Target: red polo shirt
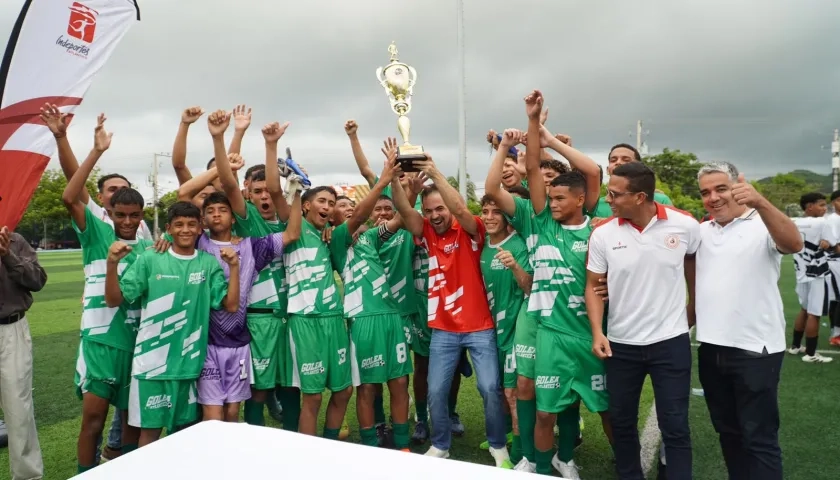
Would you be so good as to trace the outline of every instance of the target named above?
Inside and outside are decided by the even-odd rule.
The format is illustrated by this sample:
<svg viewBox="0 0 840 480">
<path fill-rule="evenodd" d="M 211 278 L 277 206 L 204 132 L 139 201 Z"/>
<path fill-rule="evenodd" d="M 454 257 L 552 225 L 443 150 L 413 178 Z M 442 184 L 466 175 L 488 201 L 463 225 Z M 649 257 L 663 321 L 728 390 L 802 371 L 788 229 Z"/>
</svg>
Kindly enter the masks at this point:
<svg viewBox="0 0 840 480">
<path fill-rule="evenodd" d="M 470 333 L 494 328 L 493 320 L 488 306 L 485 288 L 480 269 L 480 255 L 483 247 L 486 231 L 484 225 L 479 217 L 474 217 L 478 227 L 477 242 L 453 219 L 452 227 L 441 236 L 436 233 L 428 219 L 424 219 L 422 242 L 429 254 L 428 315 L 428 324 L 430 328 L 455 333 Z"/>
</svg>

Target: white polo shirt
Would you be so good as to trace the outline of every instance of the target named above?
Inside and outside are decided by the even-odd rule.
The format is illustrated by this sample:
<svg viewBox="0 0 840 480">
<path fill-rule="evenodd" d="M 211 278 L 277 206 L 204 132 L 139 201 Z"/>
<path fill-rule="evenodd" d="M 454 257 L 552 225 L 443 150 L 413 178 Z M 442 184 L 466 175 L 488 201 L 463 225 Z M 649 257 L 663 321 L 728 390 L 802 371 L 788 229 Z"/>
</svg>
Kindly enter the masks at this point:
<svg viewBox="0 0 840 480">
<path fill-rule="evenodd" d="M 700 227 L 701 242 L 696 255 L 696 338 L 699 342 L 728 347 L 732 347 L 759 353 L 766 349 L 769 354 L 786 350 L 785 321 L 782 299 L 778 287 L 782 254 L 778 250 L 759 214 L 753 209 L 749 209 L 740 217 L 722 227 L 713 220 L 703 223 Z"/>
<path fill-rule="evenodd" d="M 598 274 L 606 273 L 610 301 L 608 319 L 608 339 L 612 342 L 633 345 L 649 345 L 689 332 L 686 311 L 686 284 L 684 276 L 684 258 L 696 252 L 699 242 L 699 224 L 690 214 L 656 203 L 657 212 L 646 227 L 640 228 L 623 219 L 613 218 L 595 228 L 589 242 L 588 270 Z"/>
<path fill-rule="evenodd" d="M 113 227 L 113 223 L 106 210 L 95 202 L 92 197 L 90 197 L 87 206 L 94 215 L 95 216 Z M 136 236 L 136 239 L 154 240 L 152 233 L 144 220 L 141 220 Z"/>
</svg>

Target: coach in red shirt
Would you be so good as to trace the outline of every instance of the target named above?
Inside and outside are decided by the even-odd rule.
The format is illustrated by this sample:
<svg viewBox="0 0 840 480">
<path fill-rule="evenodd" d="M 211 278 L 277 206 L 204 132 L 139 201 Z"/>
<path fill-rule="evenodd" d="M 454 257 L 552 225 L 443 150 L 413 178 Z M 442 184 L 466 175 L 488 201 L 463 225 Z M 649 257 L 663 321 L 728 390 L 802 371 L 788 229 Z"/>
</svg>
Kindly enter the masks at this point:
<svg viewBox="0 0 840 480">
<path fill-rule="evenodd" d="M 415 166 L 427 174 L 434 183 L 423 194 L 423 215 L 414 210 L 401 188 L 396 183 L 393 188 L 395 204 L 408 230 L 419 239 L 428 251 L 429 260 L 428 309 L 428 324 L 432 331 L 430 350 L 428 382 L 428 400 L 432 426 L 432 446 L 426 455 L 447 458 L 451 442 L 450 419 L 448 405 L 449 390 L 463 349 L 467 349 L 472 360 L 485 410 L 486 433 L 490 446 L 490 452 L 499 467 L 511 468 L 506 447 L 506 435 L 503 417 L 495 327 L 489 308 L 479 263 L 480 255 L 485 239 L 485 228 L 479 217 L 472 215 L 461 197 L 437 168 L 430 155 L 426 154 L 426 160 L 413 162 Z"/>
</svg>

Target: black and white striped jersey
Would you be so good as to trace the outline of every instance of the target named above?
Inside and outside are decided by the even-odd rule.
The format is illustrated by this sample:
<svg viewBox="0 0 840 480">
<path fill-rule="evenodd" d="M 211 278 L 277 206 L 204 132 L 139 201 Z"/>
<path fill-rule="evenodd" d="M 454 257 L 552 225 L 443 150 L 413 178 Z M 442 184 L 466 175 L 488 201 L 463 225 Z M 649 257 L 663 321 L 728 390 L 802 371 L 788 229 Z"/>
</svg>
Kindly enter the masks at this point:
<svg viewBox="0 0 840 480">
<path fill-rule="evenodd" d="M 825 277 L 830 273 L 827 252 L 819 247 L 821 240 L 828 239 L 830 234 L 824 217 L 802 217 L 793 219 L 802 236 L 804 244 L 803 250 L 793 255 L 797 282 L 802 283 L 810 281 L 814 278 Z"/>
</svg>

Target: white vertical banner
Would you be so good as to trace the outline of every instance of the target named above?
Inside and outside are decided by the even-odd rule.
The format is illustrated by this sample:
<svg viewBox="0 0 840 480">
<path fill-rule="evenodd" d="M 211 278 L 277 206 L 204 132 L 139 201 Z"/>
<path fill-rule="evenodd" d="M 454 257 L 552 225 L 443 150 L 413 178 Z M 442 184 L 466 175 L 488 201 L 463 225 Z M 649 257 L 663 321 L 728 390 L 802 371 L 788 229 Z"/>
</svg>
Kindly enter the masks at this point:
<svg viewBox="0 0 840 480">
<path fill-rule="evenodd" d="M 0 68 L 0 226 L 16 227 L 55 149 L 55 141 L 50 131 L 39 119 L 40 109 L 45 103 L 55 104 L 64 112 L 70 114 L 80 105 L 95 76 L 104 65 L 128 30 L 139 18 L 139 8 L 135 0 L 26 0 L 11 33 Z"/>
</svg>

